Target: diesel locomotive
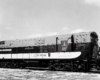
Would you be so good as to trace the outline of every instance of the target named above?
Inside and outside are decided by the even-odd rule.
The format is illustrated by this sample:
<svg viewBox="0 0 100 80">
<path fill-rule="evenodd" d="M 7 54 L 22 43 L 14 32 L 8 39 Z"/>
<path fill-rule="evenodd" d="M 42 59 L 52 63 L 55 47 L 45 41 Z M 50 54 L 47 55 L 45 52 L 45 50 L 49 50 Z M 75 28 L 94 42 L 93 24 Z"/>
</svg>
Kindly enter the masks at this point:
<svg viewBox="0 0 100 80">
<path fill-rule="evenodd" d="M 38 38 L 24 39 L 18 40 L 20 39 L 14 40 L 8 40 L 0 41 L 0 67 L 17 68 L 34 67 L 46 67 L 50 69 L 51 70 L 59 70 L 76 71 L 88 71 L 93 68 L 100 69 L 100 58 L 99 49 L 98 40 L 98 36 L 96 32 L 81 32 L 79 33 L 69 34 L 59 35 L 43 37 Z"/>
</svg>

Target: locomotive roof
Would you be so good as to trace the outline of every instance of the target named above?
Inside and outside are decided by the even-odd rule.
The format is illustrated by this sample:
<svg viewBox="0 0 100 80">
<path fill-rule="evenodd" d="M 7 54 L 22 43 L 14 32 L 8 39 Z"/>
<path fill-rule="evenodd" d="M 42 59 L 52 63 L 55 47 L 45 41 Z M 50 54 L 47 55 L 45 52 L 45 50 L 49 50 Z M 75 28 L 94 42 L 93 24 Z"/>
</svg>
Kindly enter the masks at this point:
<svg viewBox="0 0 100 80">
<path fill-rule="evenodd" d="M 37 39 L 49 37 L 57 37 L 66 36 L 64 35 L 70 36 L 75 34 L 86 33 L 90 33 L 90 36 L 97 38 L 98 38 L 98 37 L 97 33 L 93 31 L 94 32 L 81 32 L 77 33 L 67 34 L 56 35 L 50 36 L 38 37 L 32 38 L 20 39 L 8 40 L 1 40 L 4 41 L 12 41 L 10 42 L 16 41 L 20 41 L 18 40 L 22 41 L 27 40 L 25 41 L 30 40 Z"/>
</svg>

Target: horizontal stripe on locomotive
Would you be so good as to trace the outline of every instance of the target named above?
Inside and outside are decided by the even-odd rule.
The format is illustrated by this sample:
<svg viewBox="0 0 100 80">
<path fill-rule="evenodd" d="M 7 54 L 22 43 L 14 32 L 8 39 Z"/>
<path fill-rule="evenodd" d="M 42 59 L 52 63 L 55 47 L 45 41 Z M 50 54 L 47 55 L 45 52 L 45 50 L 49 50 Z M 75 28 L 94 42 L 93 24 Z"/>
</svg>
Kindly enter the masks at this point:
<svg viewBox="0 0 100 80">
<path fill-rule="evenodd" d="M 0 49 L 0 52 L 12 51 L 12 49 Z"/>
<path fill-rule="evenodd" d="M 46 46 L 37 46 L 25 47 L 21 47 L 13 48 L 9 48 L 12 50 L 10 51 L 6 51 L 8 50 L 4 51 L 6 50 L 4 49 L 5 50 L 1 49 L 0 53 L 6 53 L 7 55 L 7 52 L 10 53 L 8 52 L 15 53 L 41 53 L 54 52 L 58 52 L 59 50 L 59 52 L 63 50 L 61 45 L 48 45 Z M 71 51 L 71 45 L 70 47 L 71 44 L 68 45 L 70 46 L 66 47 L 66 51 Z M 58 49 L 57 50 L 57 48 L 58 48 Z"/>
<path fill-rule="evenodd" d="M 83 53 L 79 52 L 56 52 L 54 53 L 32 53 L 24 54 L 26 53 L 14 54 L 0 54 L 0 59 L 73 59 L 78 57 Z"/>
<path fill-rule="evenodd" d="M 35 46 L 21 47 L 11 48 L 5 49 L 7 48 L 2 48 L 0 49 L 0 53 L 6 53 L 4 54 L 11 53 L 41 53 L 54 52 L 62 52 L 63 51 L 68 52 L 74 50 L 75 51 L 88 50 L 90 49 L 90 45 L 91 44 L 87 43 L 82 44 L 84 43 L 78 44 L 79 43 L 72 45 L 73 44 L 69 44 L 66 46 L 58 45 L 54 45 L 40 46 Z"/>
</svg>

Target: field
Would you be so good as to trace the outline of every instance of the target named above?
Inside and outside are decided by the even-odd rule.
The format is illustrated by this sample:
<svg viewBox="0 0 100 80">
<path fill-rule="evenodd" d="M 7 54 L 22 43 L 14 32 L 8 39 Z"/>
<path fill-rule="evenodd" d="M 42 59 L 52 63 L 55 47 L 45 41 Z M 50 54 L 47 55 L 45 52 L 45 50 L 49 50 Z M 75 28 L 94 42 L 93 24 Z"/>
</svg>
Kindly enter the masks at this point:
<svg viewBox="0 0 100 80">
<path fill-rule="evenodd" d="M 100 80 L 100 75 L 95 73 L 79 73 L 73 72 L 59 71 L 55 71 L 41 70 L 34 70 L 30 69 L 32 70 L 26 69 L 12 69 L 0 68 L 0 80 Z"/>
</svg>

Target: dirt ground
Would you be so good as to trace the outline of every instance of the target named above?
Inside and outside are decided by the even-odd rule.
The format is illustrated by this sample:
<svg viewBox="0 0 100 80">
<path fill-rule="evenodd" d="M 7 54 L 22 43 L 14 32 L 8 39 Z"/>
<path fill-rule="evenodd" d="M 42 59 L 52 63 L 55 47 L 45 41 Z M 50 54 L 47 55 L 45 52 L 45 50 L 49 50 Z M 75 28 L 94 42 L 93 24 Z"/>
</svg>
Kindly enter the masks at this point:
<svg viewBox="0 0 100 80">
<path fill-rule="evenodd" d="M 54 71 L 40 70 L 35 70 L 21 69 L 8 69 L 0 68 L 0 80 L 100 80 L 100 74 L 95 74 L 97 73 L 93 74 L 95 73 L 83 73 L 69 72 L 63 71 L 65 72 L 61 71 Z"/>
</svg>

